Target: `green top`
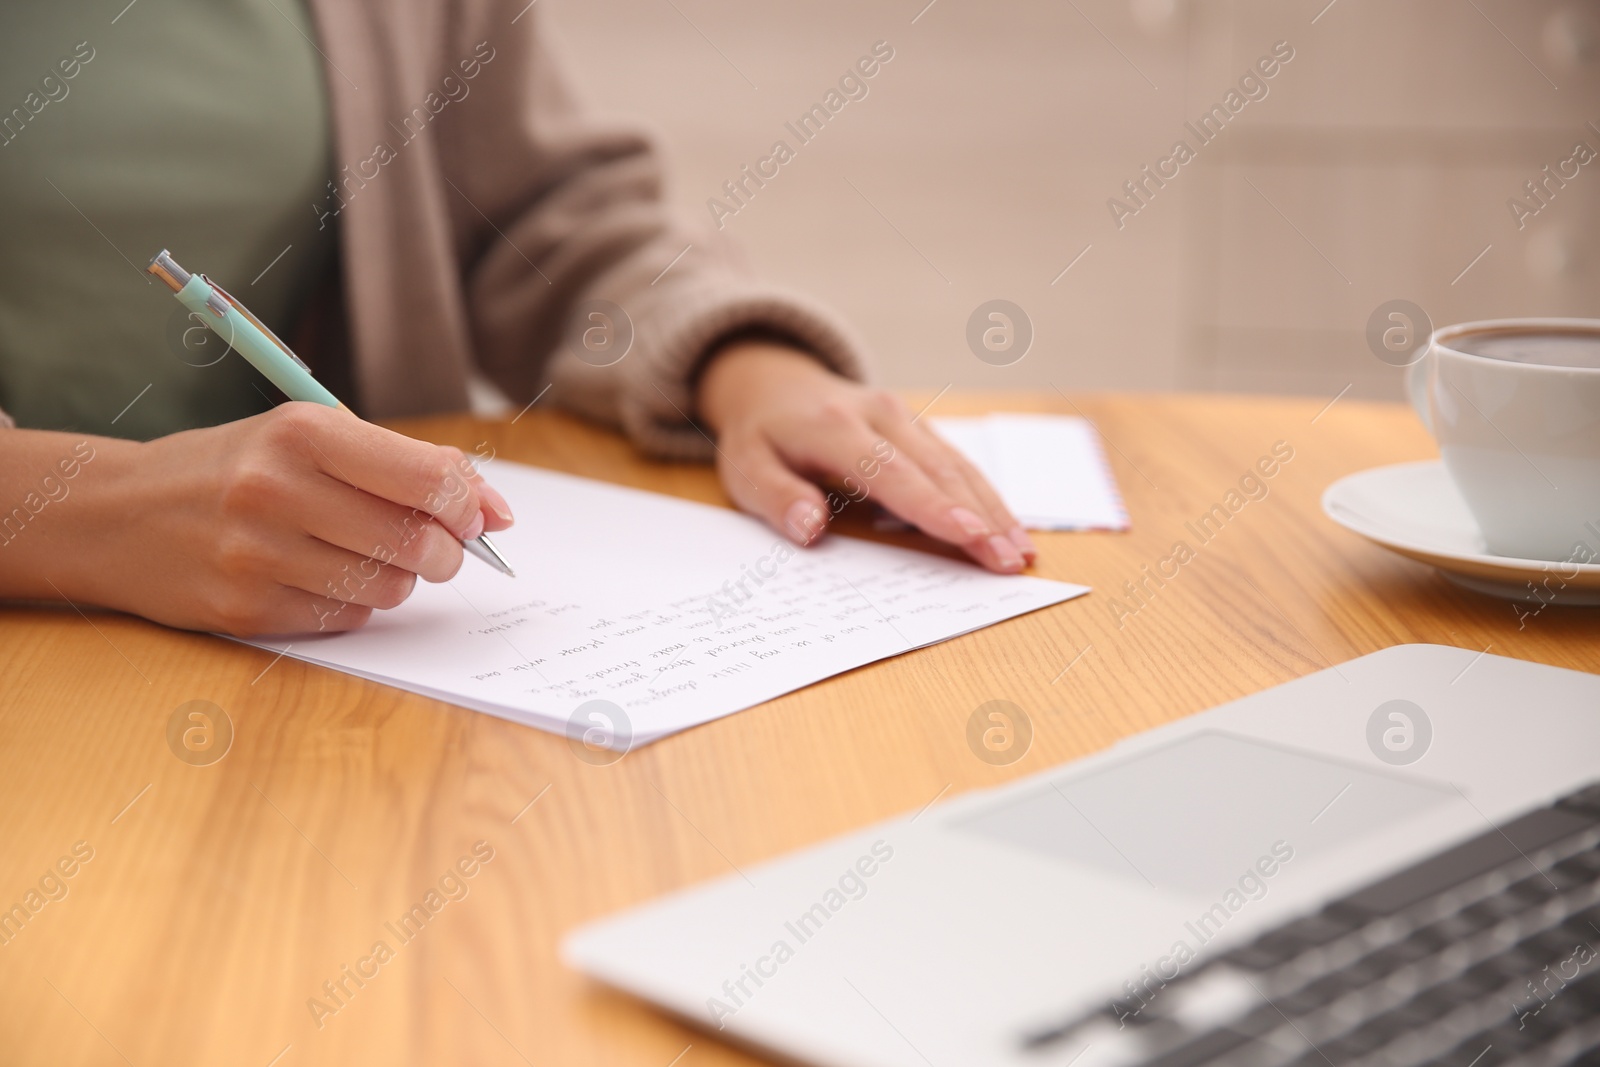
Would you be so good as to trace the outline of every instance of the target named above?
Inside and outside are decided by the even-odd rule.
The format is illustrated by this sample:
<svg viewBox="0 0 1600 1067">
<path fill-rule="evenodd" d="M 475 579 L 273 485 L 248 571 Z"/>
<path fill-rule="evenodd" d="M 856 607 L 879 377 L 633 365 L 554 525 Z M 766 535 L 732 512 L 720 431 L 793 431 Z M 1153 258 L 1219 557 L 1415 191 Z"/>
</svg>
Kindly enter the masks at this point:
<svg viewBox="0 0 1600 1067">
<path fill-rule="evenodd" d="M 167 247 L 179 263 L 222 284 L 281 337 L 288 334 L 303 301 L 335 257 L 333 225 L 318 222 L 331 174 L 331 132 L 321 60 L 304 0 L 138 0 L 113 21 L 78 4 L 7 3 L 0 15 L 0 405 L 21 427 L 66 430 L 144 439 L 266 411 L 275 390 L 243 360 L 193 322 L 166 286 L 142 272 L 153 254 Z"/>
</svg>

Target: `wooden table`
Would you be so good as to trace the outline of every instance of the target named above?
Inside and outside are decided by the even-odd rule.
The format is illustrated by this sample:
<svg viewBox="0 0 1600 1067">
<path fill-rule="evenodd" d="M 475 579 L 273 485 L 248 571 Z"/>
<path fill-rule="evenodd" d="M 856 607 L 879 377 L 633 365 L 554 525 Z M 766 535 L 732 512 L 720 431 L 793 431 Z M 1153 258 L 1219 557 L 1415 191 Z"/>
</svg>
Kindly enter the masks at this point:
<svg viewBox="0 0 1600 1067">
<path fill-rule="evenodd" d="M 1134 522 L 1131 534 L 1042 534 L 1038 574 L 1093 585 L 1093 595 L 860 670 L 639 750 L 608 768 L 581 763 L 558 737 L 220 640 L 114 615 L 16 608 L 0 610 L 0 907 L 21 900 L 80 841 L 93 858 L 47 888 L 57 894 L 0 948 L 0 1059 L 9 1064 L 251 1065 L 448 1063 L 686 1067 L 754 1062 L 745 1054 L 584 981 L 557 961 L 559 938 L 582 921 L 967 789 L 993 784 L 1095 751 L 1126 735 L 1397 642 L 1435 642 L 1600 672 L 1600 611 L 1548 608 L 1522 625 L 1510 604 L 1467 592 L 1338 528 L 1320 514 L 1319 495 L 1333 479 L 1361 468 L 1432 455 L 1431 441 L 1401 406 L 1314 400 L 1051 395 L 941 398 L 935 411 L 1080 410 L 1098 423 Z M 724 500 L 709 470 L 641 462 L 622 441 L 554 412 L 533 412 L 514 426 L 453 418 L 405 423 L 404 431 L 471 450 L 484 440 L 508 458 L 708 501 Z M 977 705 L 1000 697 L 1025 708 L 1036 735 L 1027 756 L 1007 768 L 980 761 L 966 746 L 964 723 Z M 194 699 L 225 708 L 236 736 L 221 761 L 196 767 L 175 758 L 165 738 L 174 709 Z M 494 857 L 405 945 L 387 929 L 482 840 Z M 1294 454 L 1206 545 L 1187 530 L 1280 442 Z M 1182 539 L 1196 554 L 1139 605 L 1124 593 Z M 377 972 L 319 1014 L 307 1005 L 348 966 Z M 363 964 L 381 939 L 393 958 Z"/>
</svg>

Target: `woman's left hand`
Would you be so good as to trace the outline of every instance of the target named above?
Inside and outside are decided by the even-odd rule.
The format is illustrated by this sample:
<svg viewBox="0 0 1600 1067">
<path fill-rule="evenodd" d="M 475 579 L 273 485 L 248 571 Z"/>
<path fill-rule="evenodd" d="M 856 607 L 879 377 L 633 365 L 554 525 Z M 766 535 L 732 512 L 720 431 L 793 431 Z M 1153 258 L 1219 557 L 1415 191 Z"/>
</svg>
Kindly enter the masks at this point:
<svg viewBox="0 0 1600 1067">
<path fill-rule="evenodd" d="M 715 353 L 699 380 L 696 400 L 700 415 L 716 435 L 720 479 L 735 503 L 802 545 L 816 541 L 845 500 L 877 499 L 887 510 L 931 536 L 957 546 L 986 567 L 1000 573 L 1017 573 L 1037 557 L 1036 547 L 987 481 L 962 455 L 919 421 L 897 396 L 840 378 L 807 354 L 774 342 L 738 341 Z M 838 488 L 825 495 L 817 481 Z"/>
</svg>

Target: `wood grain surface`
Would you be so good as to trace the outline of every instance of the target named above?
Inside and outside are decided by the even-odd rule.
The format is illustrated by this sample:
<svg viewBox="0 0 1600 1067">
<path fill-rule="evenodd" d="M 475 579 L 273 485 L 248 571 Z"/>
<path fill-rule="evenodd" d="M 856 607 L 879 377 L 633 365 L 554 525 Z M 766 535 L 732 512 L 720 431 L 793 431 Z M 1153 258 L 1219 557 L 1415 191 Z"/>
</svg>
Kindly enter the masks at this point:
<svg viewBox="0 0 1600 1067">
<path fill-rule="evenodd" d="M 1099 424 L 1134 523 L 1130 534 L 1041 534 L 1037 574 L 1093 585 L 1092 595 L 856 671 L 633 752 L 607 768 L 579 762 L 561 738 L 219 639 L 91 610 L 0 608 L 0 907 L 45 901 L 0 947 L 0 1060 L 9 1065 L 559 1064 L 699 1067 L 754 1062 L 748 1055 L 583 980 L 558 961 L 559 938 L 582 921 L 903 811 L 1091 753 L 1125 736 L 1397 642 L 1434 642 L 1600 672 L 1600 610 L 1547 608 L 1531 619 L 1346 533 L 1322 516 L 1318 497 L 1333 479 L 1365 467 L 1432 456 L 1432 444 L 1403 407 L 1314 400 L 1044 395 L 943 396 L 935 414 L 1006 410 L 1081 411 Z M 538 408 L 513 425 L 452 418 L 407 422 L 397 429 L 473 451 L 483 441 L 507 458 L 711 502 L 725 501 L 709 469 L 644 462 L 619 438 Z M 1031 717 L 1034 744 L 1021 761 L 1001 768 L 976 759 L 964 740 L 967 716 L 988 699 L 1013 700 Z M 166 737 L 175 709 L 196 699 L 224 708 L 235 734 L 225 757 L 202 767 L 175 759 Z M 1187 530 L 1282 441 L 1294 454 L 1207 544 Z M 472 877 L 445 881 L 442 908 L 405 942 L 389 930 L 477 848 Z M 1124 593 L 1183 540 L 1195 553 L 1140 606 Z M 343 968 L 369 973 L 358 987 Z M 323 985 L 344 981 L 337 1001 Z"/>
</svg>

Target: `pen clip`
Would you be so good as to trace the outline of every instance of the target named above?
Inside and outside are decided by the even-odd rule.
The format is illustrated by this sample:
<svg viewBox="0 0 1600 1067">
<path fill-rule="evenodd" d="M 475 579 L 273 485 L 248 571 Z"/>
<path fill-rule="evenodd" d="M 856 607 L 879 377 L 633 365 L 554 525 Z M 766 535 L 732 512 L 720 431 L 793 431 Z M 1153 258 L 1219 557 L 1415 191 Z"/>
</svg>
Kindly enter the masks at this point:
<svg viewBox="0 0 1600 1067">
<path fill-rule="evenodd" d="M 274 333 L 240 302 L 206 275 L 199 275 L 214 292 L 207 305 L 220 317 L 225 317 L 226 307 L 219 309 L 211 304 L 218 296 L 248 321 L 300 367 L 310 373 L 310 368 Z"/>
</svg>

